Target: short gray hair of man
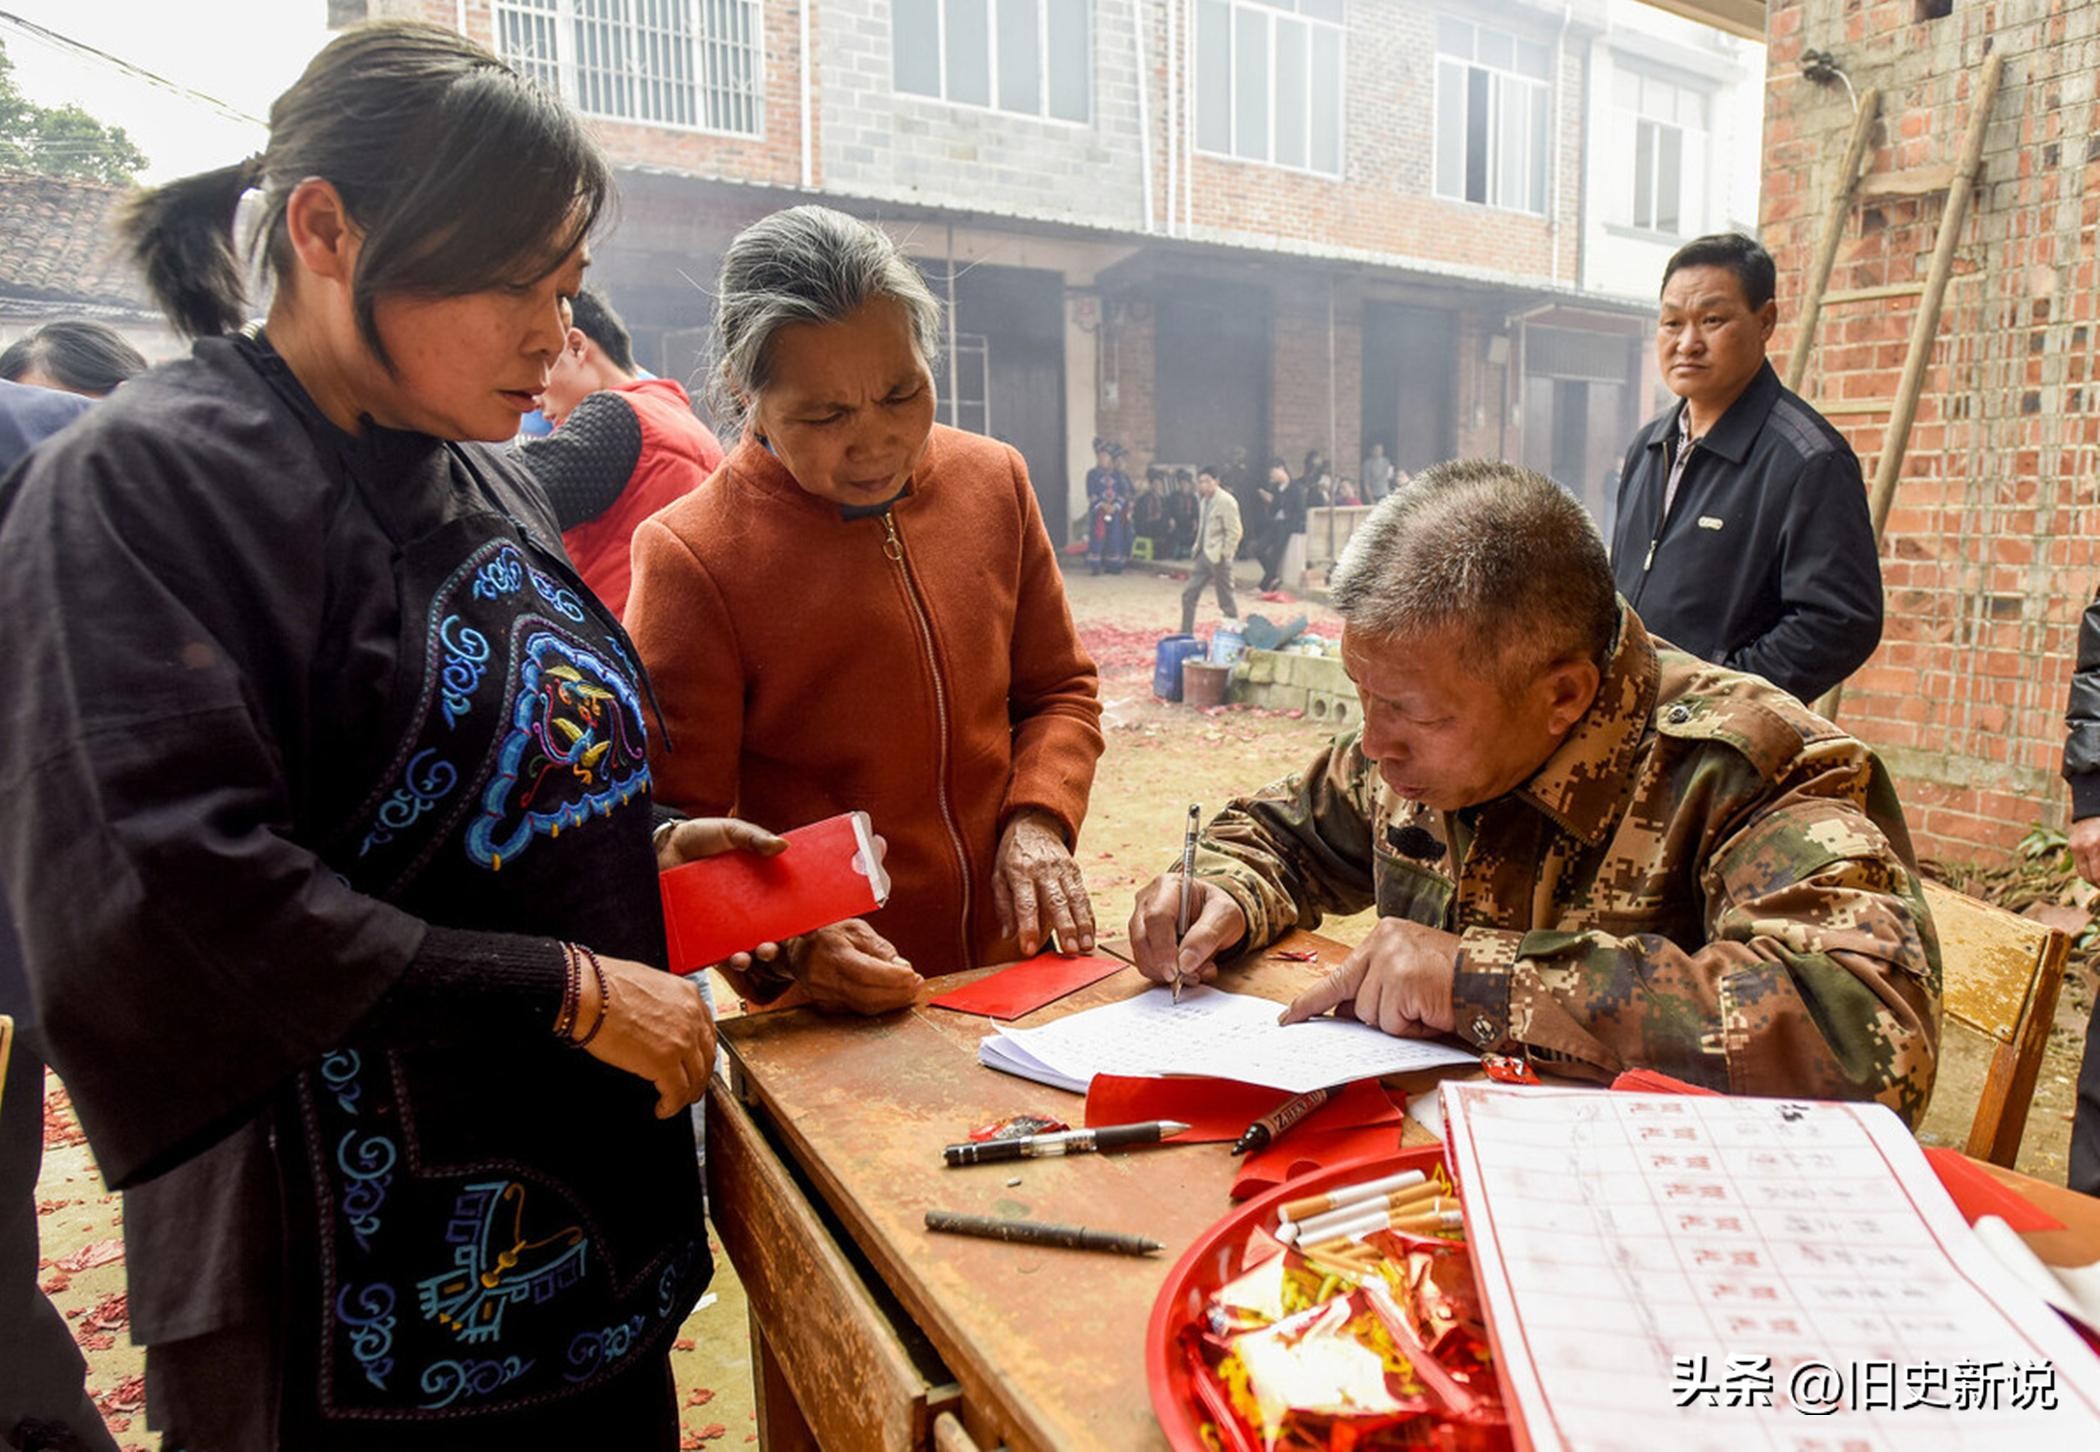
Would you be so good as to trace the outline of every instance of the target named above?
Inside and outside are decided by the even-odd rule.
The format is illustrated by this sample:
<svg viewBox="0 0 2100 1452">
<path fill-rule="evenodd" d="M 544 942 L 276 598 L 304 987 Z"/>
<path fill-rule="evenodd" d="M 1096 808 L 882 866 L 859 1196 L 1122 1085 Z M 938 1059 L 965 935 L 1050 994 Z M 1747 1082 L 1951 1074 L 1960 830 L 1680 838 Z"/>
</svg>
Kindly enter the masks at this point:
<svg viewBox="0 0 2100 1452">
<path fill-rule="evenodd" d="M 1458 460 L 1432 466 L 1380 502 L 1352 536 L 1332 576 L 1331 602 L 1352 628 L 1375 637 L 1416 637 L 1457 625 L 1466 631 L 1485 660 L 1481 674 L 1512 688 L 1546 667 L 1585 657 L 1603 669 L 1615 645 L 1619 621 L 1618 597 L 1605 545 L 1587 510 L 1563 488 L 1537 472 L 1490 460 Z"/>
<path fill-rule="evenodd" d="M 771 345 L 780 328 L 797 323 L 823 324 L 841 321 L 872 300 L 889 299 L 904 307 L 919 355 L 930 371 L 938 362 L 942 330 L 942 308 L 920 272 L 886 232 L 868 223 L 828 207 L 805 205 L 776 212 L 749 226 L 730 243 L 718 277 L 714 347 L 704 397 L 720 429 L 730 436 L 743 430 L 752 403 L 769 383 Z"/>
</svg>

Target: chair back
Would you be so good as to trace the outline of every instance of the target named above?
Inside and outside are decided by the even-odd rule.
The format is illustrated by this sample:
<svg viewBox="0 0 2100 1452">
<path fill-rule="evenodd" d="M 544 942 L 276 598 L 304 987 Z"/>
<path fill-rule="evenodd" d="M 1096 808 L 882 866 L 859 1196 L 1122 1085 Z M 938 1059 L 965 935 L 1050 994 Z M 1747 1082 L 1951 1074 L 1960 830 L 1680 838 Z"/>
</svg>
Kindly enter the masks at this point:
<svg viewBox="0 0 2100 1452">
<path fill-rule="evenodd" d="M 2070 948 L 2067 934 L 1928 880 L 1923 886 L 1942 950 L 1942 1014 L 1992 1039 L 1992 1056 L 1965 1148 L 1969 1155 L 2009 1169 L 2014 1165 L 2043 1059 Z"/>
</svg>

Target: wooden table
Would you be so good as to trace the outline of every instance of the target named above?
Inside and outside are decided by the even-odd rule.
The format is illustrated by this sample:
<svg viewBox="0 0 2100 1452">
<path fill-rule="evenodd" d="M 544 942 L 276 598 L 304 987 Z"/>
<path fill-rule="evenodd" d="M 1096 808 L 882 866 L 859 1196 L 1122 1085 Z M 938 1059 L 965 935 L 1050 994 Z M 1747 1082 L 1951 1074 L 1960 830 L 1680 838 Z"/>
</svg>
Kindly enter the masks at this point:
<svg viewBox="0 0 2100 1452">
<path fill-rule="evenodd" d="M 774 1449 L 1058 1448 L 1128 1452 L 1165 1447 L 1146 1389 L 1144 1333 L 1153 1303 L 1173 1263 L 1228 1208 L 1236 1163 L 1223 1143 L 948 1170 L 939 1151 L 974 1125 L 1030 1110 L 1081 1121 L 1083 1099 L 980 1067 L 975 1049 L 992 1022 L 922 1004 L 875 1021 L 842 1020 L 801 1009 L 724 1021 L 733 1090 L 709 1097 L 707 1158 L 713 1221 L 750 1301 L 761 1446 Z M 1166 1243 L 1163 1253 L 1145 1260 L 931 1235 L 922 1228 L 927 1208 L 1019 1216 L 1144 1233 Z M 2072 1228 L 2028 1238 L 2045 1260 L 2064 1265 L 2100 1260 L 2100 1202 L 2008 1172 L 1993 1171 Z M 1222 987 L 1285 1000 L 1347 952 L 1340 944 L 1302 933 L 1277 946 L 1319 949 L 1322 964 L 1262 960 L 1225 972 Z M 1027 1027 L 1142 991 L 1143 981 L 1126 970 L 1021 1021 Z M 1393 1081 L 1417 1091 L 1450 1070 Z M 1432 1138 L 1409 1120 L 1402 1143 Z M 957 974 L 925 996 L 967 980 Z"/>
</svg>

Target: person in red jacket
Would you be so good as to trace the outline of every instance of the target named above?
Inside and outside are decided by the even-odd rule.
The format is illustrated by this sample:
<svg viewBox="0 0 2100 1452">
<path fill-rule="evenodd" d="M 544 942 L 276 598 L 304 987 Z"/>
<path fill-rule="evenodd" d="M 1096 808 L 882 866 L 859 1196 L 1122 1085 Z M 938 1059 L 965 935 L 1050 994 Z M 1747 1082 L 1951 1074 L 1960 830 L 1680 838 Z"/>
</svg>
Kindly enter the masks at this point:
<svg viewBox="0 0 2100 1452">
<path fill-rule="evenodd" d="M 721 463 L 725 454 L 715 436 L 693 413 L 688 393 L 675 380 L 641 376 L 635 364 L 629 332 L 597 290 L 585 287 L 573 302 L 572 327 L 540 400 L 541 410 L 556 427 L 552 434 L 520 445 L 519 453 L 550 498 L 570 559 L 591 589 L 614 614 L 624 614 L 631 580 L 630 545 L 636 527 L 652 514 L 698 487 Z"/>
<path fill-rule="evenodd" d="M 627 623 L 655 689 L 665 730 L 650 733 L 651 770 L 658 802 L 698 816 L 716 807 L 779 831 L 862 809 L 887 841 L 892 897 L 880 911 L 788 946 L 785 976 L 762 963 L 737 984 L 746 997 L 766 1002 L 793 981 L 820 1006 L 876 1013 L 910 1004 L 927 977 L 1034 954 L 1054 928 L 1065 951 L 1090 951 L 1097 928 L 1073 852 L 1103 746 L 1095 667 L 1075 632 L 1056 557 L 1020 454 L 991 438 L 936 425 L 935 363 L 942 334 L 940 307 L 911 262 L 880 229 L 830 209 L 805 205 L 760 220 L 730 244 L 717 290 L 718 363 L 709 405 L 743 434 L 728 462 L 701 488 L 645 523 L 634 537 L 635 581 Z"/>
</svg>

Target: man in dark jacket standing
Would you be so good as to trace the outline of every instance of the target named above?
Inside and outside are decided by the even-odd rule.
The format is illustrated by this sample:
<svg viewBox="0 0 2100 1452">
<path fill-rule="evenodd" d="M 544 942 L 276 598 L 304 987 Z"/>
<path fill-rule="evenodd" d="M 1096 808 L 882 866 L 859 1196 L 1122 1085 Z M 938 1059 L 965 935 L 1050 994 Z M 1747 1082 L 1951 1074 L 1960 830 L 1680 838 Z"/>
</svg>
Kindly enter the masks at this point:
<svg viewBox="0 0 2100 1452">
<path fill-rule="evenodd" d="M 1883 609 L 1878 555 L 1858 460 L 1844 438 L 1809 405 L 1782 385 L 1764 354 L 1776 322 L 1775 266 L 1762 245 L 1738 233 L 1693 240 L 1670 258 L 1663 281 L 1656 348 L 1660 376 L 1682 402 L 1646 425 L 1633 439 L 1622 468 L 1612 550 L 1615 582 L 1652 631 L 1680 648 L 1731 669 L 1758 674 L 1809 702 L 1842 681 L 1870 657 L 1879 641 Z"/>
<path fill-rule="evenodd" d="M 2076 870 L 2087 882 L 2100 886 L 2100 598 L 2086 607 L 2081 623 L 2076 664 L 2071 686 L 2062 772 L 2070 787 L 2072 824 L 2068 839 Z M 2100 998 L 2096 998 L 2093 1015 L 2087 1027 L 2082 1065 L 2078 1080 L 2067 1176 L 2069 1188 L 2100 1197 Z"/>
</svg>

